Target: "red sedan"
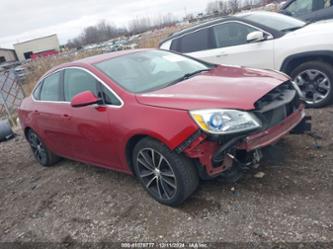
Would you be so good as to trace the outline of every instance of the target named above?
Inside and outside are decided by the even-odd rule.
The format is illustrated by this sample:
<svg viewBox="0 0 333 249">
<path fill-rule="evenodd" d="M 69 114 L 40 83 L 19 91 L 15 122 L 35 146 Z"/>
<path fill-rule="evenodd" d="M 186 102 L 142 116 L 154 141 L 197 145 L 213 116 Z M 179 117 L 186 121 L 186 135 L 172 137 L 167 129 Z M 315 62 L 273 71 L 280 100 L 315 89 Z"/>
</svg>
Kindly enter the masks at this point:
<svg viewBox="0 0 333 249">
<path fill-rule="evenodd" d="M 292 130 L 301 132 L 309 128 L 305 121 L 304 107 L 298 87 L 284 75 L 277 72 L 209 64 L 189 57 L 161 50 L 134 50 L 95 56 L 56 67 L 44 75 L 36 85 L 31 96 L 24 100 L 19 110 L 19 116 L 23 130 L 37 160 L 44 166 L 53 165 L 62 157 L 116 170 L 137 176 L 148 193 L 158 201 L 168 205 L 179 205 L 196 190 L 200 179 L 209 179 L 217 176 L 231 174 L 257 165 L 261 158 L 260 148 L 270 145 Z"/>
</svg>

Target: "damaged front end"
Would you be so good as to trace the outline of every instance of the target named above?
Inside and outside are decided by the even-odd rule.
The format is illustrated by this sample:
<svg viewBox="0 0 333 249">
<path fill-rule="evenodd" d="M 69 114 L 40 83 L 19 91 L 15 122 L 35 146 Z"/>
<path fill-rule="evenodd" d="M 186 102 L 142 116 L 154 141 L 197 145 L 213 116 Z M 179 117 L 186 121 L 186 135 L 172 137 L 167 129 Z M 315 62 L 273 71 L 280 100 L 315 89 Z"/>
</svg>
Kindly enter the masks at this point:
<svg viewBox="0 0 333 249">
<path fill-rule="evenodd" d="M 275 88 L 260 99 L 255 104 L 255 109 L 249 113 L 260 121 L 260 127 L 250 130 L 227 134 L 220 134 L 208 132 L 202 128 L 175 149 L 177 152 L 186 154 L 187 156 L 196 160 L 201 178 L 209 178 L 233 171 L 234 169 L 242 171 L 252 168 L 257 168 L 262 157 L 261 148 L 274 144 L 283 136 L 289 133 L 301 134 L 311 129 L 310 118 L 305 116 L 303 101 L 291 82 L 288 81 Z"/>
</svg>

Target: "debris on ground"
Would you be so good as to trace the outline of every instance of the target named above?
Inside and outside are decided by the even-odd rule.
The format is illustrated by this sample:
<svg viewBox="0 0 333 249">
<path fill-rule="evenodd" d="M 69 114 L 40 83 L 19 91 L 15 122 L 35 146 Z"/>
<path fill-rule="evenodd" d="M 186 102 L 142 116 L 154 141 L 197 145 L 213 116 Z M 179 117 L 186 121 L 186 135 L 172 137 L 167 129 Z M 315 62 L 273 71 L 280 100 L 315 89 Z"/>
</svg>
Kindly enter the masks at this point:
<svg viewBox="0 0 333 249">
<path fill-rule="evenodd" d="M 92 241 L 221 241 L 232 242 L 246 241 L 259 242 L 263 241 L 274 242 L 278 241 L 293 242 L 332 242 L 333 238 L 333 125 L 332 107 L 307 111 L 312 117 L 313 129 L 315 133 L 322 137 L 320 141 L 321 151 L 313 147 L 313 138 L 306 135 L 290 135 L 281 140 L 269 153 L 275 157 L 264 155 L 264 160 L 258 170 L 266 173 L 260 181 L 252 177 L 254 171 L 249 171 L 236 183 L 214 180 L 202 182 L 198 190 L 181 207 L 173 208 L 162 205 L 152 199 L 142 188 L 137 180 L 132 176 L 64 159 L 54 167 L 44 168 L 38 165 L 31 152 L 22 132 L 17 132 L 17 137 L 5 143 L 0 143 L 0 234 L 0 241 L 52 241 L 56 242 L 67 241 Z"/>
<path fill-rule="evenodd" d="M 261 172 L 257 172 L 254 176 L 256 178 L 263 178 L 265 175 L 265 173 L 260 171 Z"/>
</svg>

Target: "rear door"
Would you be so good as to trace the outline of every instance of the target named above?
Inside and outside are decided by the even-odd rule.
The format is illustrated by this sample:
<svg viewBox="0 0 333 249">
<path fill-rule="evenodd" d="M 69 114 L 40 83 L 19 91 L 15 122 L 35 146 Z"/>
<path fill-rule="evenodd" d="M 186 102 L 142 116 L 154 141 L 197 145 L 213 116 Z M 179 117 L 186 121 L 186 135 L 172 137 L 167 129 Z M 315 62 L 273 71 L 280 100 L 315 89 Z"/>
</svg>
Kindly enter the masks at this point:
<svg viewBox="0 0 333 249">
<path fill-rule="evenodd" d="M 252 32 L 259 31 L 258 29 L 241 22 L 229 21 L 215 26 L 209 29 L 212 34 L 213 43 L 215 48 L 208 51 L 203 51 L 190 54 L 191 55 L 213 63 L 246 66 L 260 68 L 274 68 L 274 41 L 272 35 L 265 33 L 267 39 L 263 41 L 250 43 L 247 42 L 247 35 Z"/>
<path fill-rule="evenodd" d="M 210 49 L 214 48 L 213 39 L 211 31 L 212 30 L 208 27 L 191 32 L 172 41 L 170 48 L 170 50 L 173 50 L 178 52 L 185 53 L 191 56 L 202 59 L 205 59 L 205 53 L 209 51 Z M 161 47 L 167 46 L 167 44 L 165 44 Z"/>
<path fill-rule="evenodd" d="M 62 75 L 62 71 L 58 71 L 50 75 L 43 80 L 38 88 L 38 94 L 34 94 L 35 107 L 34 112 L 34 119 L 36 120 L 37 128 L 37 132 L 49 148 L 50 149 L 57 154 L 64 156 L 69 156 L 71 148 L 69 143 L 63 143 L 66 138 L 67 130 L 68 125 L 64 115 L 69 108 L 69 103 L 64 102 L 63 100 L 61 88 Z"/>
</svg>

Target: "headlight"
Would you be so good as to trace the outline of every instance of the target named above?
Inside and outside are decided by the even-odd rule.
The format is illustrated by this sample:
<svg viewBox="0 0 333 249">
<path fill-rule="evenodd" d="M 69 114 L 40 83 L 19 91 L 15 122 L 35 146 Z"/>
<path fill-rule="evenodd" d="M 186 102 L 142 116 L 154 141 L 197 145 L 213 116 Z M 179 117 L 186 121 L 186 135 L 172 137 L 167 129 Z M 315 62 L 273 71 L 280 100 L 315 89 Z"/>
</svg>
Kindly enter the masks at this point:
<svg viewBox="0 0 333 249">
<path fill-rule="evenodd" d="M 247 112 L 235 110 L 223 109 L 211 109 L 207 110 L 200 110 L 190 111 L 190 114 L 201 129 L 209 133 L 218 134 L 227 134 L 247 131 L 256 129 L 261 127 L 260 121 L 252 114 Z"/>
</svg>

